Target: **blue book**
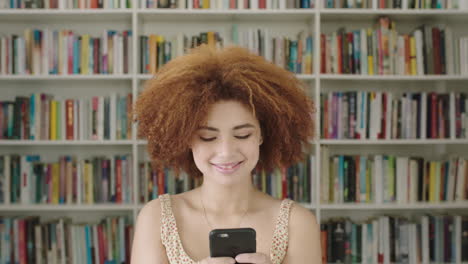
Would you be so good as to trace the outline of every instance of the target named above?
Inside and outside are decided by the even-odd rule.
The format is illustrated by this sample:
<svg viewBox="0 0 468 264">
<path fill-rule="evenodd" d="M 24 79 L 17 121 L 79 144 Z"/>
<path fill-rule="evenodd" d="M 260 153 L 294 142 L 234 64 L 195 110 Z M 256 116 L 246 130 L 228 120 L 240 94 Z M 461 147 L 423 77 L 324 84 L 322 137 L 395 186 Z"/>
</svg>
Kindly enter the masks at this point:
<svg viewBox="0 0 468 264">
<path fill-rule="evenodd" d="M 339 197 L 339 201 L 343 201 L 344 199 L 344 157 L 345 156 L 341 155 L 337 158 L 339 158 L 339 164 L 338 175 Z"/>
<path fill-rule="evenodd" d="M 91 239 L 90 228 L 87 224 L 85 227 L 85 233 L 86 251 L 86 259 L 87 259 L 86 263 L 93 263 L 92 257 L 91 246 Z"/>
<path fill-rule="evenodd" d="M 360 36 L 360 31 L 358 30 L 354 31 L 353 32 L 353 37 L 354 41 L 353 46 L 354 64 L 354 69 L 356 74 L 360 74 L 361 73 L 360 64 L 361 66 L 360 58 L 361 54 L 360 47 L 361 46 L 360 41 L 361 43 Z"/>
<path fill-rule="evenodd" d="M 297 62 L 297 49 L 298 45 L 297 41 L 290 41 L 290 56 L 288 64 L 289 70 L 294 73 L 298 72 L 297 71 L 297 66 L 296 68 Z"/>
</svg>

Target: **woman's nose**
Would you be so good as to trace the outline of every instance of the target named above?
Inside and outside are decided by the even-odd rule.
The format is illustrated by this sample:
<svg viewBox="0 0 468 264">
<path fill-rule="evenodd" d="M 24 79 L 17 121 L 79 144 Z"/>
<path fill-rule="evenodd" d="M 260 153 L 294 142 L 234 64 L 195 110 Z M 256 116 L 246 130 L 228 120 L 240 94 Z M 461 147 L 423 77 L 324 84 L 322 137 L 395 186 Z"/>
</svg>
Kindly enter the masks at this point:
<svg viewBox="0 0 468 264">
<path fill-rule="evenodd" d="M 232 153 L 235 149 L 235 141 L 231 138 L 223 138 L 219 140 L 218 149 L 218 153 L 222 155 L 228 155 Z"/>
</svg>

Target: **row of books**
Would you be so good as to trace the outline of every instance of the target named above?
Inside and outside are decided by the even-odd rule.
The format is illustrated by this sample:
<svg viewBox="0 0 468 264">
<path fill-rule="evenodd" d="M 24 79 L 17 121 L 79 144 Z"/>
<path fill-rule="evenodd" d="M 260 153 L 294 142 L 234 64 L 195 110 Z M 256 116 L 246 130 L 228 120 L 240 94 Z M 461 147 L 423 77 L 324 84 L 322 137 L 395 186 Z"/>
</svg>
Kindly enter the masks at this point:
<svg viewBox="0 0 468 264">
<path fill-rule="evenodd" d="M 422 25 L 409 34 L 399 34 L 396 28 L 396 23 L 387 17 L 380 17 L 374 28 L 352 30 L 347 32 L 343 26 L 334 33 L 321 35 L 321 73 L 379 75 L 389 75 L 393 74 L 404 75 L 447 74 L 468 74 L 468 62 L 464 59 L 468 54 L 467 37 L 462 37 L 455 40 L 451 28 L 443 25 L 439 26 Z"/>
<path fill-rule="evenodd" d="M 182 171 L 177 175 L 175 171 L 169 168 L 159 169 L 155 169 L 152 167 L 150 162 L 140 162 L 138 166 L 139 184 L 139 202 L 143 204 L 155 199 L 160 195 L 167 193 L 174 194 L 182 193 L 201 186 L 202 182 L 202 178 L 198 178 L 190 177 L 186 172 Z"/>
<path fill-rule="evenodd" d="M 321 179 L 321 203 L 345 203 L 349 202 L 356 203 L 393 203 L 404 204 L 420 202 L 426 202 L 435 203 L 443 201 L 461 201 L 468 200 L 468 160 L 461 157 L 454 157 L 447 160 L 437 161 L 416 157 L 385 155 L 338 155 L 328 156 L 329 152 L 328 148 L 324 146 Z"/>
<path fill-rule="evenodd" d="M 315 4 L 315 0 L 140 0 L 140 7 L 145 8 L 168 8 L 191 9 L 205 9 L 218 10 L 239 9 L 243 10 L 248 9 L 282 9 L 305 8 L 314 8 Z"/>
<path fill-rule="evenodd" d="M 0 263 L 18 263 L 41 264 L 52 263 L 63 264 L 67 263 L 74 264 L 91 264 L 96 263 L 105 264 L 129 264 L 134 231 L 134 227 L 127 217 L 107 217 L 94 224 L 74 223 L 68 218 L 61 218 L 41 222 L 38 216 L 29 216 L 25 217 L 6 217 L 0 218 Z"/>
<path fill-rule="evenodd" d="M 100 8 L 107 9 L 128 8 L 132 8 L 132 0 L 0 0 L 0 9 L 93 9 Z"/>
<path fill-rule="evenodd" d="M 132 121 L 130 115 L 131 108 L 133 104 L 133 96 L 131 93 L 124 95 L 113 93 L 109 96 L 94 96 L 90 98 L 72 99 L 60 99 L 56 98 L 52 95 L 43 93 L 35 93 L 30 96 L 16 96 L 14 101 L 0 101 L 0 139 L 33 140 L 123 140 L 132 138 Z"/>
<path fill-rule="evenodd" d="M 400 216 L 382 216 L 361 222 L 353 222 L 348 218 L 335 218 L 321 224 L 321 237 L 322 263 L 360 263 L 364 264 L 403 263 L 413 264 L 422 263 L 465 263 L 468 259 L 468 217 L 459 215 L 424 215 L 417 219 L 410 219 Z"/>
<path fill-rule="evenodd" d="M 146 74 L 148 73 L 153 74 L 161 67 L 175 57 L 183 55 L 188 49 L 196 47 L 202 44 L 207 44 L 207 45 L 219 48 L 224 46 L 224 41 L 218 32 L 208 31 L 210 32 L 202 32 L 197 35 L 187 36 L 183 34 L 178 34 L 174 37 L 170 38 L 161 35 L 151 34 L 147 36 L 140 36 L 140 73 Z"/>
<path fill-rule="evenodd" d="M 132 61 L 133 48 L 132 31 L 128 30 L 120 32 L 113 30 L 105 30 L 100 37 L 94 37 L 89 34 L 78 34 L 70 30 L 51 30 L 47 28 L 42 30 L 36 29 L 26 29 L 23 35 L 13 34 L 0 36 L 0 75 L 23 74 L 29 74 L 33 75 L 44 74 L 58 74 L 62 75 L 71 74 L 120 74 L 133 72 Z"/>
<path fill-rule="evenodd" d="M 133 170 L 132 155 L 97 156 L 88 158 L 80 158 L 70 155 L 60 156 L 56 162 L 49 162 L 41 161 L 41 155 L 1 155 L 0 160 L 0 203 L 11 204 L 88 204 L 105 203 L 130 204 L 133 200 Z"/>
<path fill-rule="evenodd" d="M 289 198 L 299 202 L 310 203 L 311 199 L 311 180 L 313 177 L 313 170 L 316 162 L 314 156 L 309 156 L 306 161 L 294 165 L 288 168 L 278 169 L 268 172 L 264 170 L 256 169 L 252 177 L 253 184 L 258 189 L 272 196 L 280 199 Z M 173 194 L 180 193 L 196 188 L 202 184 L 202 179 L 190 177 L 183 170 L 178 176 L 173 169 L 166 168 L 162 170 L 153 169 L 150 162 L 140 162 L 138 170 L 140 188 L 139 203 L 145 203 L 156 198 L 160 195 L 165 193 L 169 193 Z"/>
<path fill-rule="evenodd" d="M 278 168 L 270 171 L 255 169 L 253 176 L 253 183 L 256 188 L 276 198 L 281 199 L 289 198 L 297 202 L 309 203 L 313 200 L 311 198 L 313 187 L 312 181 L 316 176 L 314 172 L 316 168 L 316 158 L 312 155 L 308 155 L 305 160 L 287 168 Z"/>
<path fill-rule="evenodd" d="M 323 0 L 323 6 L 326 8 L 358 8 L 399 9 L 468 9 L 468 3 L 464 0 Z"/>
<path fill-rule="evenodd" d="M 232 33 L 233 33 L 233 42 L 248 49 L 253 53 L 262 56 L 267 60 L 285 69 L 297 74 L 313 74 L 313 64 L 314 42 L 313 34 L 305 31 L 300 31 L 294 35 L 288 34 L 287 36 L 278 34 L 273 30 L 266 28 L 250 28 L 240 31 L 236 25 L 234 25 Z"/>
<path fill-rule="evenodd" d="M 321 114 L 321 134 L 323 138 L 330 139 L 446 139 L 468 138 L 468 95 L 464 93 L 452 92 L 447 93 L 427 92 L 403 93 L 364 91 L 351 91 L 349 92 L 330 92 L 321 94 L 320 100 Z"/>
<path fill-rule="evenodd" d="M 298 33 L 297 38 L 281 37 L 274 37 L 270 29 L 251 28 L 239 32 L 237 25 L 234 25 L 232 31 L 233 43 L 249 49 L 252 53 L 262 56 L 269 61 L 279 66 L 287 69 L 295 73 L 312 74 L 313 70 L 313 36 L 302 31 Z M 205 32 L 189 37 L 183 34 L 179 34 L 172 38 L 167 38 L 161 35 L 152 34 L 148 36 L 140 36 L 140 72 L 154 74 L 161 67 L 173 58 L 184 54 L 186 50 L 204 44 L 216 47 L 222 47 L 224 44 L 224 38 L 217 32 Z"/>
</svg>

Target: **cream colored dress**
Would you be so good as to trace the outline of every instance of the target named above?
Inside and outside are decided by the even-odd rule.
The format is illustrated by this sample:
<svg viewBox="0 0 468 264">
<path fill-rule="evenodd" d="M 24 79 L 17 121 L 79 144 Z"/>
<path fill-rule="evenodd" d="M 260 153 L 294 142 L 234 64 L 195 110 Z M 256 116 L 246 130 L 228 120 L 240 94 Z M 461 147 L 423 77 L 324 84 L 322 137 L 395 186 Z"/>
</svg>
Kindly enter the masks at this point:
<svg viewBox="0 0 468 264">
<path fill-rule="evenodd" d="M 184 250 L 180 239 L 174 215 L 172 211 L 171 201 L 169 193 L 160 196 L 162 212 L 161 237 L 162 242 L 165 247 L 168 260 L 170 264 L 196 264 L 197 262 L 191 259 Z M 273 264 L 280 264 L 284 258 L 288 245 L 288 230 L 289 214 L 293 201 L 289 199 L 284 199 L 281 204 L 279 214 L 277 220 L 270 250 L 270 259 Z"/>
</svg>

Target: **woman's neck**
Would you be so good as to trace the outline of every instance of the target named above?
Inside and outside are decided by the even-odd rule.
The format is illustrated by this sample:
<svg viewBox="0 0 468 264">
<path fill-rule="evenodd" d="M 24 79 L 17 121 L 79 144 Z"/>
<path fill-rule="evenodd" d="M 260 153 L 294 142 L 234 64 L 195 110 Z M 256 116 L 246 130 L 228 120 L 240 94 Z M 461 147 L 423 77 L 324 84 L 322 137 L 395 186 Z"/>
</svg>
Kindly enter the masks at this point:
<svg viewBox="0 0 468 264">
<path fill-rule="evenodd" d="M 204 207 L 207 213 L 215 215 L 236 215 L 244 213 L 248 208 L 254 197 L 255 189 L 251 181 L 236 185 L 224 186 L 207 181 L 200 186 L 199 191 L 200 201 Z"/>
</svg>

